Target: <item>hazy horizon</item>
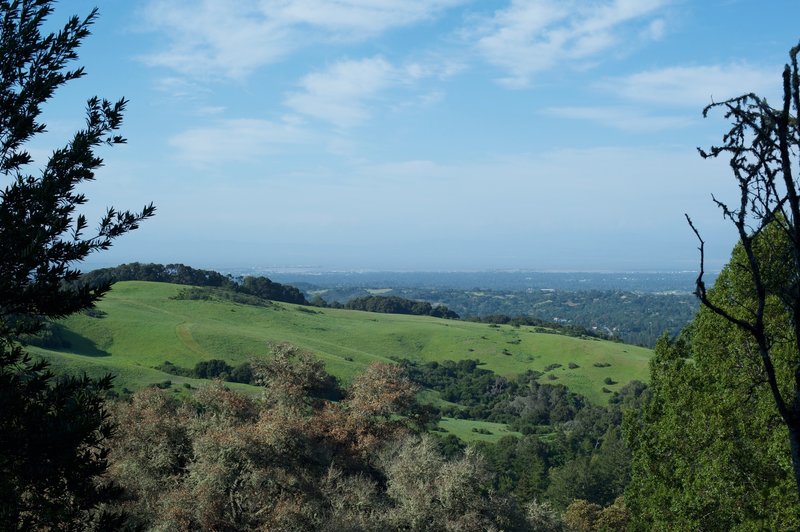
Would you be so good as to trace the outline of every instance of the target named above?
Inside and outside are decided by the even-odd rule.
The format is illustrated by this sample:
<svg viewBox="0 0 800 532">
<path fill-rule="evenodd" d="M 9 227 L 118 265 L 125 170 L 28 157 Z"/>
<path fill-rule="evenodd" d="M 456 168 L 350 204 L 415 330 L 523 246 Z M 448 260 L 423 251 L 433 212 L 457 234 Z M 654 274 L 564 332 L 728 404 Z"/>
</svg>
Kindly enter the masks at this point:
<svg viewBox="0 0 800 532">
<path fill-rule="evenodd" d="M 255 265 L 384 270 L 484 270 L 505 269 L 601 271 L 697 270 L 697 242 L 683 215 L 690 214 L 706 240 L 707 269 L 719 269 L 727 260 L 736 237 L 710 199 L 736 197 L 736 186 L 725 161 L 702 161 L 695 149 L 719 142 L 727 126 L 719 112 L 704 120 L 700 111 L 709 103 L 752 91 L 777 101 L 783 65 L 798 37 L 795 26 L 800 4 L 788 1 L 720 0 L 705 2 L 678 0 L 567 2 L 552 0 L 478 2 L 463 0 L 388 2 L 203 2 L 153 0 L 137 3 L 104 3 L 93 32 L 78 52 L 87 74 L 57 93 L 44 109 L 48 133 L 36 139 L 33 152 L 37 166 L 83 124 L 84 100 L 93 95 L 130 99 L 122 131 L 129 144 L 100 152 L 106 163 L 97 180 L 80 189 L 90 199 L 85 211 L 93 223 L 108 206 L 134 209 L 153 201 L 158 214 L 91 261 L 108 265 L 139 261 L 221 268 Z M 57 4 L 53 25 L 71 13 L 86 15 L 95 2 L 77 0 Z"/>
</svg>

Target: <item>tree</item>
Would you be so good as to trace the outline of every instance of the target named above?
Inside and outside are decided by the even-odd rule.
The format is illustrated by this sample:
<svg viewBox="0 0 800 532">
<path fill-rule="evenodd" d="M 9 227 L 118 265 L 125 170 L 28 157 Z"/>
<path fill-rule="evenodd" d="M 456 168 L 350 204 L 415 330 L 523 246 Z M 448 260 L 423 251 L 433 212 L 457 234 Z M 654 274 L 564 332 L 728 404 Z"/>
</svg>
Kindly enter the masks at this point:
<svg viewBox="0 0 800 532">
<path fill-rule="evenodd" d="M 775 406 L 787 431 L 796 488 L 800 494 L 800 192 L 795 176 L 800 148 L 800 81 L 797 58 L 799 47 L 790 50 L 790 62 L 783 70 L 783 99 L 781 108 L 777 109 L 770 106 L 765 99 L 751 93 L 707 106 L 703 115 L 716 108 L 724 109 L 726 118 L 732 121 L 732 127 L 724 137 L 722 145 L 699 151 L 704 159 L 727 155 L 740 192 L 738 204 L 732 206 L 714 198 L 714 202 L 736 229 L 748 279 L 747 296 L 744 300 L 720 302 L 711 297 L 704 284 L 704 240 L 687 214 L 687 221 L 699 240 L 700 272 L 696 284 L 696 293 L 705 307 L 745 333 L 752 344 L 752 350 L 760 360 L 760 367 Z M 767 310 L 769 301 L 773 298 L 780 302 L 787 314 L 789 329 L 778 334 L 770 322 Z M 776 353 L 789 342 L 788 375 L 783 380 L 777 368 Z M 771 226 L 781 233 L 788 245 L 784 248 L 770 244 L 770 240 L 759 237 Z M 766 272 L 767 264 L 778 253 L 783 267 L 780 275 L 770 277 Z M 757 249 L 758 245 L 766 246 L 770 250 L 760 253 Z"/>
<path fill-rule="evenodd" d="M 47 128 L 40 120 L 42 105 L 65 83 L 84 76 L 83 68 L 68 69 L 96 18 L 96 9 L 83 19 L 72 16 L 59 32 L 42 35 L 39 30 L 53 10 L 49 0 L 0 1 L 0 178 L 5 186 L 0 193 L 0 521 L 6 526 L 21 528 L 78 528 L 89 512 L 112 495 L 97 482 L 107 465 L 104 443 L 112 431 L 101 397 L 110 386 L 110 377 L 95 380 L 84 377 L 55 378 L 44 361 L 35 361 L 20 347 L 20 336 L 40 331 L 46 319 L 62 317 L 92 306 L 110 285 L 79 285 L 77 265 L 91 253 L 109 248 L 114 240 L 154 214 L 154 206 L 148 205 L 138 212 L 107 210 L 93 235 L 86 238 L 87 219 L 75 210 L 88 201 L 75 187 L 93 179 L 103 160 L 94 153 L 97 148 L 126 142 L 118 133 L 126 101 L 109 102 L 92 96 L 87 103 L 85 128 L 76 132 L 63 147 L 55 150 L 36 176 L 27 173 L 34 162 L 25 145 Z"/>
<path fill-rule="evenodd" d="M 702 307 L 695 319 L 674 342 L 662 337 L 650 362 L 650 396 L 641 412 L 630 412 L 626 415 L 624 429 L 632 451 L 632 477 L 625 494 L 637 530 L 683 529 L 690 530 L 721 529 L 795 529 L 800 527 L 800 503 L 796 492 L 786 427 L 775 406 L 755 341 L 749 333 L 707 307 Z M 727 266 L 723 269 L 708 296 L 713 303 L 736 316 L 744 316 L 754 302 L 748 262 L 743 246 L 737 245 Z M 771 353 L 778 382 L 790 383 L 796 354 L 791 339 L 791 321 L 782 301 L 773 295 L 765 302 L 764 315 L 772 337 L 786 339 L 773 345 Z M 782 229 L 768 225 L 753 244 L 764 276 L 772 284 L 785 275 L 786 262 L 778 251 L 789 246 Z"/>
</svg>

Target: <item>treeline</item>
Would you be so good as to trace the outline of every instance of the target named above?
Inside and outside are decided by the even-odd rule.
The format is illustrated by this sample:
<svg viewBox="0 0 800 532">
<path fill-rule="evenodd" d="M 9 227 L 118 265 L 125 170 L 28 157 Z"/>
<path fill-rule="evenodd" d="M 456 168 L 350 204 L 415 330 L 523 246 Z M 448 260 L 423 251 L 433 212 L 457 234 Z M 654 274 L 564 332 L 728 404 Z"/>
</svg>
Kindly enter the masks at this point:
<svg viewBox="0 0 800 532">
<path fill-rule="evenodd" d="M 198 269 L 181 264 L 145 264 L 136 262 L 115 267 L 95 270 L 85 273 L 81 278 L 81 283 L 93 285 L 109 282 L 130 281 L 143 281 L 160 282 L 203 287 L 214 287 L 254 296 L 267 300 L 306 305 L 309 304 L 302 292 L 295 287 L 274 282 L 264 276 L 248 276 L 237 278 L 214 271 Z"/>
<path fill-rule="evenodd" d="M 411 300 L 395 296 L 385 296 L 371 295 L 353 299 L 344 304 L 342 308 L 354 310 L 383 313 L 415 315 L 431 316 L 440 318 L 455 319 L 459 319 L 459 315 L 443 305 L 432 305 L 428 302 Z"/>
</svg>

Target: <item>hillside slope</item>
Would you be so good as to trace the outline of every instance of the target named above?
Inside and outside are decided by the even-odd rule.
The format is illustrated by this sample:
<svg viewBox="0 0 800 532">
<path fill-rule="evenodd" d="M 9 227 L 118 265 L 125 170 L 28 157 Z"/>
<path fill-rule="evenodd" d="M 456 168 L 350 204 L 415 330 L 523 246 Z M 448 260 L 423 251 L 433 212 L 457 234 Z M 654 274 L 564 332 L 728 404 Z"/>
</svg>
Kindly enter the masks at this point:
<svg viewBox="0 0 800 532">
<path fill-rule="evenodd" d="M 153 370 L 167 360 L 178 366 L 192 367 L 199 361 L 214 358 L 224 359 L 233 365 L 267 353 L 267 342 L 289 342 L 313 352 L 325 361 L 328 371 L 346 381 L 374 360 L 392 361 L 403 358 L 424 361 L 479 359 L 485 367 L 502 375 L 514 375 L 530 369 L 542 371 L 555 364 L 562 365 L 546 372 L 540 382 L 560 383 L 598 403 L 606 402 L 608 394 L 601 389 L 615 390 L 632 379 L 646 380 L 651 351 L 640 347 L 591 339 L 575 338 L 542 332 L 530 327 L 498 326 L 418 316 L 380 314 L 273 303 L 266 307 L 239 304 L 220 300 L 186 300 L 174 299 L 185 287 L 171 284 L 132 281 L 117 283 L 98 306 L 98 317 L 83 314 L 72 316 L 62 321 L 71 348 L 58 350 L 30 349 L 54 361 L 55 365 L 84 369 L 92 373 L 111 371 L 119 375 L 118 384 L 135 387 L 170 379 L 177 383 L 194 381 Z"/>
</svg>

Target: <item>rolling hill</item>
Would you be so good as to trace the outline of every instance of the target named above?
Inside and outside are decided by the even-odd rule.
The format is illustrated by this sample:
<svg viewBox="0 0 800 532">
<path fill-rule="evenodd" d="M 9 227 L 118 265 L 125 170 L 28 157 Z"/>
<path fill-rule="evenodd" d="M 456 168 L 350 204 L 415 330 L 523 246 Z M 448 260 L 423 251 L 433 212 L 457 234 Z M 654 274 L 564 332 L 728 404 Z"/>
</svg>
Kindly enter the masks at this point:
<svg viewBox="0 0 800 532">
<path fill-rule="evenodd" d="M 167 361 L 179 366 L 192 367 L 199 361 L 215 358 L 223 359 L 233 365 L 267 354 L 267 342 L 289 342 L 312 352 L 324 360 L 330 373 L 346 381 L 374 360 L 391 361 L 403 358 L 420 361 L 479 359 L 483 367 L 502 375 L 515 375 L 530 369 L 546 372 L 539 381 L 554 384 L 560 383 L 598 403 L 606 403 L 608 395 L 603 388 L 614 391 L 632 379 L 647 380 L 650 349 L 593 339 L 567 337 L 531 327 L 499 326 L 419 316 L 382 314 L 275 303 L 264 306 L 241 304 L 221 299 L 199 300 L 175 299 L 187 287 L 164 283 L 130 281 L 117 283 L 98 305 L 99 312 L 71 316 L 60 323 L 70 347 L 54 350 L 31 347 L 31 351 L 50 359 L 56 367 L 84 370 L 93 375 L 110 371 L 118 375 L 117 386 L 133 389 L 169 379 L 175 384 L 202 382 L 169 374 L 153 369 Z"/>
</svg>

